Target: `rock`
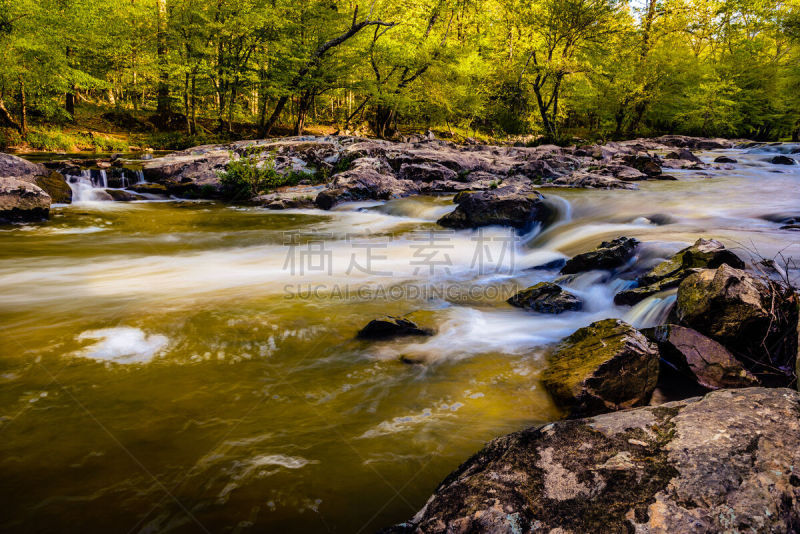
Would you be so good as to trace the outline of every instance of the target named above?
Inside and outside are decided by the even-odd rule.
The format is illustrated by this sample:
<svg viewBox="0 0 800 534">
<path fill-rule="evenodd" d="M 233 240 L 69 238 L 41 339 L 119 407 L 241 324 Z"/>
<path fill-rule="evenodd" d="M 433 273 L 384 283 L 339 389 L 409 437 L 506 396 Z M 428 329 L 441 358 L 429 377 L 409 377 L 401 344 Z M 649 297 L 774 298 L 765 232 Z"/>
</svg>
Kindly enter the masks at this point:
<svg viewBox="0 0 800 534">
<path fill-rule="evenodd" d="M 688 149 L 684 148 L 679 150 L 668 153 L 665 157 L 667 159 L 674 159 L 694 162 L 697 163 L 703 162 Z"/>
<path fill-rule="evenodd" d="M 45 167 L 28 161 L 22 158 L 13 155 L 0 152 L 0 177 L 21 179 L 33 183 L 35 176 L 45 176 L 49 174 Z"/>
<path fill-rule="evenodd" d="M 800 462 L 800 419 L 797 415 L 800 393 L 786 389 L 747 388 L 712 392 L 702 397 L 577 420 L 562 421 L 517 432 L 496 439 L 450 474 L 411 521 L 386 529 L 384 533 L 417 533 L 436 534 L 478 532 L 507 533 L 549 532 L 553 534 L 600 532 L 625 532 L 685 534 L 720 532 L 795 532 L 800 518 L 800 479 L 795 471 Z"/>
<path fill-rule="evenodd" d="M 771 214 L 765 215 L 761 218 L 775 223 L 788 225 L 792 224 L 796 224 L 800 223 L 800 211 L 796 212 L 790 212 Z"/>
<path fill-rule="evenodd" d="M 374 340 L 383 340 L 409 336 L 430 336 L 435 333 L 431 330 L 420 327 L 412 321 L 402 317 L 389 316 L 385 316 L 378 319 L 371 320 L 367 325 L 358 332 L 357 339 Z"/>
<path fill-rule="evenodd" d="M 33 179 L 33 183 L 42 189 L 50 196 L 53 203 L 57 203 L 68 204 L 72 202 L 72 190 L 62 174 L 56 171 L 53 171 L 45 176 L 37 176 Z"/>
<path fill-rule="evenodd" d="M 104 189 L 105 193 L 109 195 L 113 201 L 125 201 L 144 200 L 145 197 L 131 192 L 119 189 Z"/>
<path fill-rule="evenodd" d="M 658 344 L 661 357 L 680 371 L 689 375 L 700 385 L 709 389 L 749 387 L 759 385 L 758 381 L 730 352 L 717 342 L 689 328 L 676 325 L 666 325 L 642 331 L 647 337 Z"/>
<path fill-rule="evenodd" d="M 735 159 L 722 155 L 724 156 L 719 156 L 713 160 L 715 163 L 719 163 L 732 164 L 738 163 L 739 162 Z"/>
<path fill-rule="evenodd" d="M 718 138 L 705 138 L 676 135 L 665 135 L 652 139 L 652 141 L 665 146 L 672 147 L 686 148 L 694 150 L 703 150 L 728 149 L 733 147 L 734 143 L 730 140 Z"/>
<path fill-rule="evenodd" d="M 560 270 L 566 263 L 566 259 L 562 258 L 557 258 L 559 259 L 552 260 L 545 263 L 528 268 L 528 270 Z"/>
<path fill-rule="evenodd" d="M 133 184 L 127 188 L 138 193 L 161 194 L 167 194 L 167 187 L 163 184 L 145 182 L 141 183 Z"/>
<path fill-rule="evenodd" d="M 50 197 L 46 192 L 36 185 L 23 180 L 7 177 L 0 177 L 0 222 L 22 222 L 43 220 L 48 218 L 51 201 Z"/>
<path fill-rule="evenodd" d="M 459 177 L 456 172 L 438 163 L 421 163 L 417 164 L 402 164 L 399 171 L 399 177 L 405 180 L 420 181 L 427 182 L 436 181 L 455 180 Z"/>
<path fill-rule="evenodd" d="M 559 187 L 585 188 L 602 189 L 621 189 L 634 190 L 638 189 L 638 185 L 610 176 L 606 176 L 581 170 L 566 176 L 562 176 L 552 181 L 549 185 Z"/>
<path fill-rule="evenodd" d="M 706 269 L 690 275 L 680 284 L 676 301 L 675 316 L 682 325 L 688 326 L 720 342 L 727 347 L 732 347 L 739 343 L 747 345 L 759 344 L 768 331 L 770 323 L 770 307 L 768 289 L 762 282 L 746 272 L 724 264 L 716 269 Z"/>
<path fill-rule="evenodd" d="M 552 209 L 545 204 L 543 195 L 535 191 L 529 193 L 520 191 L 512 187 L 502 187 L 495 190 L 460 193 L 454 200 L 457 204 L 456 209 L 440 218 L 437 222 L 441 226 L 459 229 L 474 228 L 492 225 L 509 226 L 520 229 L 527 229 L 537 222 L 543 223 L 548 221 L 552 215 Z"/>
<path fill-rule="evenodd" d="M 320 192 L 316 198 L 315 202 L 317 206 L 323 209 L 329 209 L 338 203 L 346 201 L 375 200 L 387 200 L 391 198 L 397 198 L 418 192 L 413 182 L 395 178 L 386 164 L 378 158 L 364 157 L 355 161 L 350 169 L 336 175 L 327 190 Z"/>
<path fill-rule="evenodd" d="M 796 161 L 792 158 L 788 156 L 782 155 L 776 155 L 768 161 L 773 164 L 786 165 L 795 165 Z"/>
<path fill-rule="evenodd" d="M 549 181 L 559 176 L 546 161 L 539 159 L 535 159 L 513 165 L 508 172 L 509 175 L 522 175 L 535 183 L 541 184 L 544 181 Z"/>
<path fill-rule="evenodd" d="M 573 274 L 593 270 L 612 270 L 624 265 L 632 259 L 639 241 L 635 238 L 623 237 L 619 237 L 609 242 L 603 242 L 594 250 L 584 253 L 576 255 L 567 262 L 561 270 L 561 274 Z"/>
<path fill-rule="evenodd" d="M 723 263 L 739 269 L 744 268 L 745 264 L 736 254 L 726 248 L 719 241 L 700 238 L 691 246 L 681 250 L 672 257 L 659 264 L 648 272 L 638 278 L 638 287 L 620 292 L 616 295 L 614 300 L 616 304 L 625 305 L 633 305 L 650 296 L 665 290 L 678 287 L 680 282 L 699 268 L 717 268 Z"/>
<path fill-rule="evenodd" d="M 149 182 L 165 183 L 170 180 L 180 182 L 188 180 L 199 186 L 207 184 L 218 184 L 219 180 L 218 174 L 224 171 L 227 164 L 231 159 L 231 151 L 218 148 L 211 150 L 204 150 L 204 146 L 195 148 L 146 161 L 143 165 L 143 172 L 145 179 Z"/>
<path fill-rule="evenodd" d="M 561 288 L 557 285 L 549 282 L 542 282 L 517 293 L 506 301 L 514 306 L 542 313 L 547 313 L 558 314 L 567 311 L 578 311 L 582 309 L 583 303 L 579 298 Z"/>
<path fill-rule="evenodd" d="M 627 166 L 632 167 L 650 176 L 656 176 L 662 173 L 660 157 L 642 152 L 642 153 L 629 154 L 621 156 L 619 159 L 627 165 Z"/>
<path fill-rule="evenodd" d="M 557 403 L 569 409 L 571 415 L 589 415 L 628 408 L 647 403 L 658 379 L 659 359 L 657 348 L 633 327 L 617 319 L 605 319 L 578 330 L 564 340 L 559 347 L 548 359 L 548 366 L 542 374 L 542 382 Z"/>
<path fill-rule="evenodd" d="M 793 372 L 798 349 L 795 337 L 798 321 L 796 303 L 797 295 L 779 284 L 757 278 L 744 271 L 723 265 L 716 269 L 702 270 L 686 278 L 679 286 L 676 305 L 672 312 L 671 321 L 691 328 L 721 343 L 741 361 L 766 385 L 786 385 L 794 381 Z"/>
</svg>

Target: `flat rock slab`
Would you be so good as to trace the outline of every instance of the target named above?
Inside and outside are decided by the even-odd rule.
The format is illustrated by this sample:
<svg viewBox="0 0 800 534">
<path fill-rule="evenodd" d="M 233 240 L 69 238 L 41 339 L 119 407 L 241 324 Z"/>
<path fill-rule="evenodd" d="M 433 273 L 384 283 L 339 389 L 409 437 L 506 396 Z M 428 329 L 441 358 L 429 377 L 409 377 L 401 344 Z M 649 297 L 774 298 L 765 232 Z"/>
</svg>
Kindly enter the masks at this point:
<svg viewBox="0 0 800 534">
<path fill-rule="evenodd" d="M 703 397 L 532 428 L 496 439 L 445 479 L 420 512 L 408 522 L 384 530 L 393 533 L 510 533 L 549 532 L 553 533 L 628 532 L 676 534 L 706 532 L 796 532 L 800 521 L 800 478 L 796 473 L 800 464 L 800 393 L 787 389 L 750 388 L 712 392 Z"/>
</svg>

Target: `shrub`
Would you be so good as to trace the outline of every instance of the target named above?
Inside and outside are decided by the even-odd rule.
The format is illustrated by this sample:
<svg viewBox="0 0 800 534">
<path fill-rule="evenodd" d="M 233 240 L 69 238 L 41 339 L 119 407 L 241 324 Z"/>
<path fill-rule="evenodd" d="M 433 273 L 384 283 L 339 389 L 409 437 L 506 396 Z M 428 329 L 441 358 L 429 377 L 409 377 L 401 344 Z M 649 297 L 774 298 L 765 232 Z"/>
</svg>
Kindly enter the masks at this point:
<svg viewBox="0 0 800 534">
<path fill-rule="evenodd" d="M 253 156 L 232 159 L 226 166 L 226 171 L 219 173 L 223 196 L 233 200 L 248 199 L 268 190 L 287 185 L 296 185 L 300 180 L 301 173 L 291 172 L 284 175 L 275 170 L 274 161 L 271 157 L 265 160 L 259 161 Z"/>
</svg>

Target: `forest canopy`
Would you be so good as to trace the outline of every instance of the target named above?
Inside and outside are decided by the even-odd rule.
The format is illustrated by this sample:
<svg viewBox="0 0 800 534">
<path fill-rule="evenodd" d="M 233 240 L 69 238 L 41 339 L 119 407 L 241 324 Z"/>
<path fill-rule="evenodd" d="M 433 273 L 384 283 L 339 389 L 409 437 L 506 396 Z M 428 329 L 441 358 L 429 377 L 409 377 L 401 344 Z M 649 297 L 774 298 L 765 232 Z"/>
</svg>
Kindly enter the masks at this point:
<svg viewBox="0 0 800 534">
<path fill-rule="evenodd" d="M 434 128 L 446 132 L 497 137 L 529 135 L 557 141 L 573 137 L 609 139 L 665 133 L 774 139 L 800 135 L 800 0 L 637 0 L 376 0 L 371 3 L 327 0 L 0 0 L 0 126 L 26 136 L 31 121 L 65 125 L 74 120 L 76 106 L 92 104 L 119 118 L 146 113 L 155 127 L 189 134 L 266 135 L 289 130 L 299 134 L 311 124 L 329 125 L 332 130 L 390 137 L 402 132 Z"/>
</svg>

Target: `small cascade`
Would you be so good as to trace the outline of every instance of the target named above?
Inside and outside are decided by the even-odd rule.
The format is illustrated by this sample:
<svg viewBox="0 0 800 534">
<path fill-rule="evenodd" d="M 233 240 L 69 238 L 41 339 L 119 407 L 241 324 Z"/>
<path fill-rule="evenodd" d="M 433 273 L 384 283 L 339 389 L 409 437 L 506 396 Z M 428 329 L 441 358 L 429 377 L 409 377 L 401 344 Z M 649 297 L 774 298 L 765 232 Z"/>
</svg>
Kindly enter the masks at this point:
<svg viewBox="0 0 800 534">
<path fill-rule="evenodd" d="M 637 328 L 646 328 L 662 324 L 666 321 L 669 314 L 673 306 L 677 299 L 677 295 L 674 291 L 672 294 L 664 294 L 652 296 L 639 303 L 629 310 L 623 319 L 632 325 Z"/>
<path fill-rule="evenodd" d="M 83 169 L 77 174 L 66 174 L 65 178 L 73 192 L 73 202 L 97 201 L 108 201 L 112 200 L 104 189 L 124 189 L 134 184 L 144 182 L 144 175 L 141 169 L 114 168 L 109 170 L 101 169 Z"/>
</svg>

